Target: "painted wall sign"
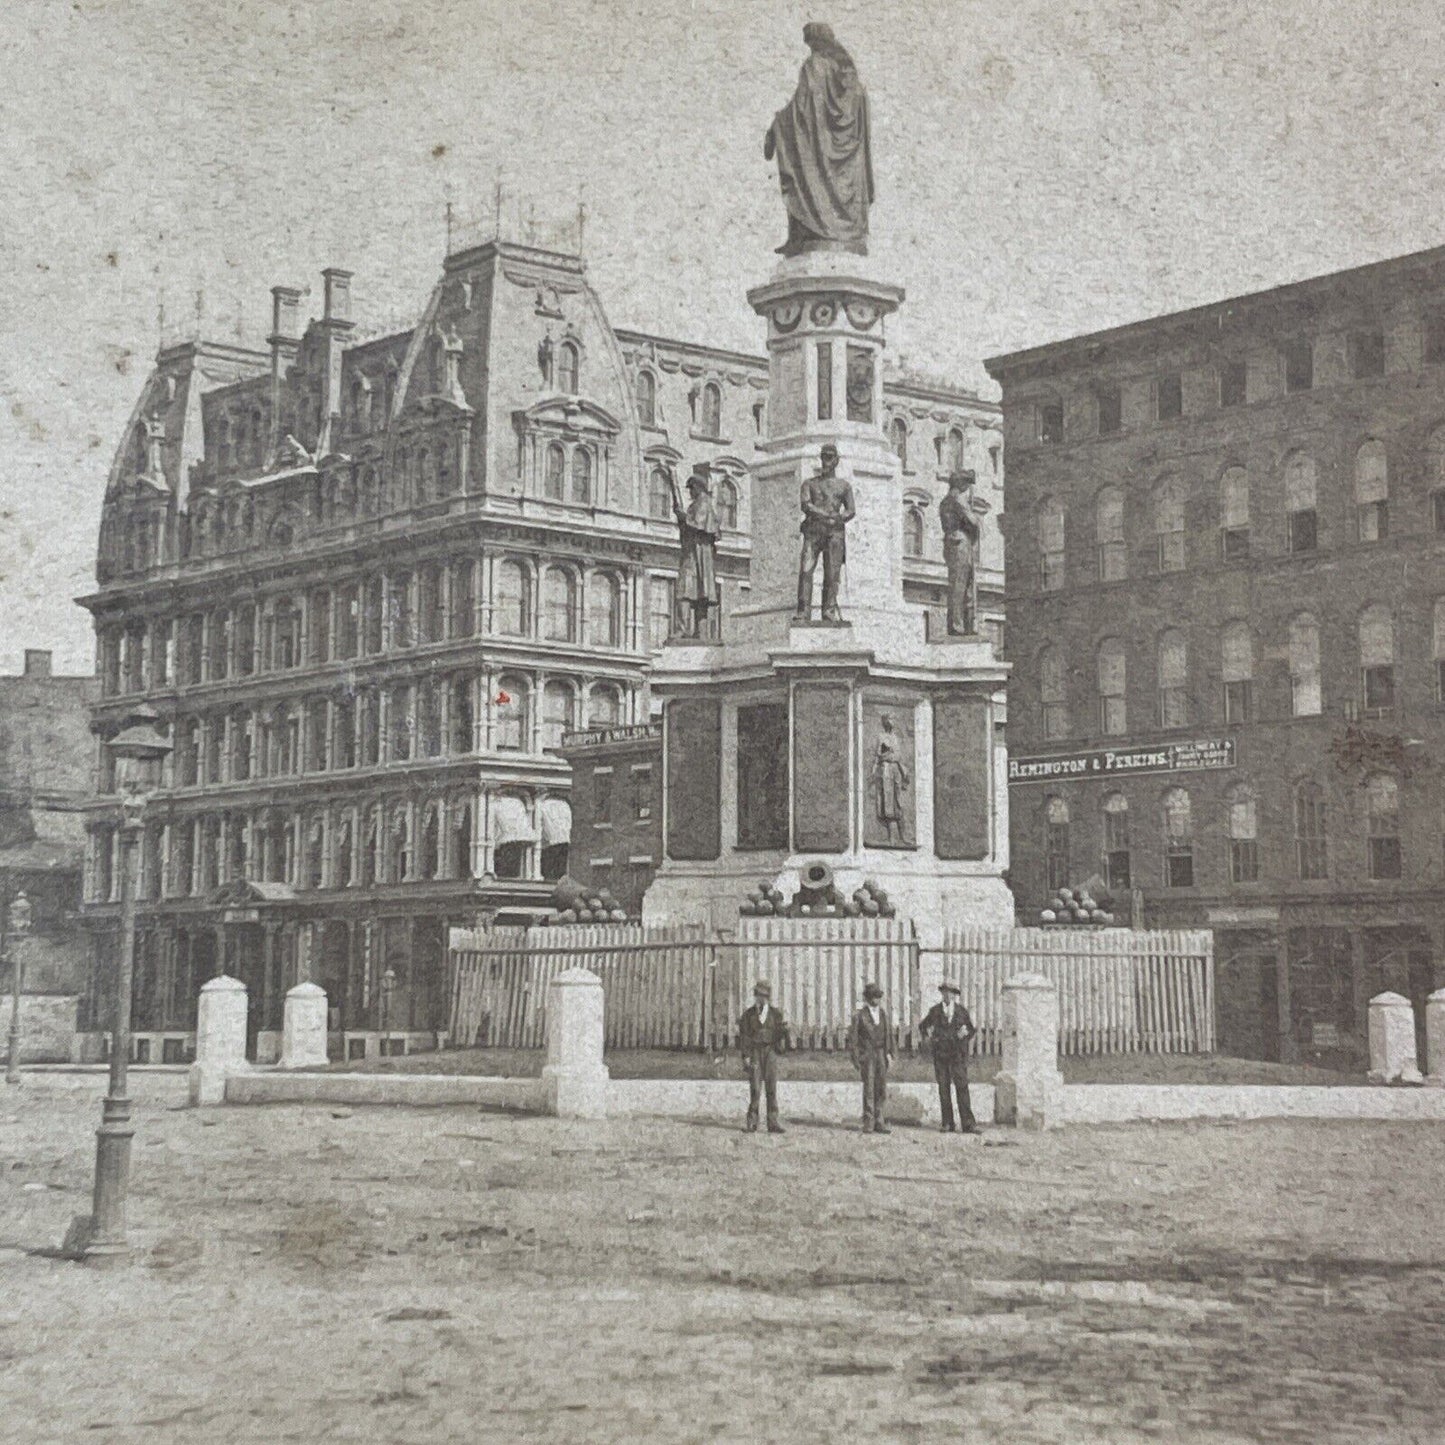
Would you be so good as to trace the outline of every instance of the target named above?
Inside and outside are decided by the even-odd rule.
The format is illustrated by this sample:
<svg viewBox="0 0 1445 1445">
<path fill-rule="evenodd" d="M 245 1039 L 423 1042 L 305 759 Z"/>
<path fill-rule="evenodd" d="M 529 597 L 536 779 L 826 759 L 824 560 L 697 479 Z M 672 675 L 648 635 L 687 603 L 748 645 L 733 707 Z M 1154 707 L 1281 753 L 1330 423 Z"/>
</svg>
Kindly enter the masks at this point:
<svg viewBox="0 0 1445 1445">
<path fill-rule="evenodd" d="M 1010 758 L 1008 775 L 1010 784 L 1102 777 L 1223 769 L 1236 767 L 1236 747 L 1234 738 L 1212 738 L 1154 744 L 1149 746 L 1101 749 L 1059 756 Z"/>
</svg>

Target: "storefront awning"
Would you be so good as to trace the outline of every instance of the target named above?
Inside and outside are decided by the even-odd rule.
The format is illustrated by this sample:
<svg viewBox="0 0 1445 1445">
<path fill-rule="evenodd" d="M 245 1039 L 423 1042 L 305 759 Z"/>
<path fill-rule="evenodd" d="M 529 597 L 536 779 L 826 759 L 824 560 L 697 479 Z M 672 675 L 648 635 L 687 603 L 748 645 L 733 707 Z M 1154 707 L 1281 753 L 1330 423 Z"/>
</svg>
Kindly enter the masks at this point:
<svg viewBox="0 0 1445 1445">
<path fill-rule="evenodd" d="M 548 847 L 569 843 L 572 818 L 570 806 L 565 799 L 549 798 L 541 801 L 538 806 L 542 847 Z"/>
<path fill-rule="evenodd" d="M 503 796 L 492 799 L 492 840 L 494 847 L 512 843 L 537 841 L 537 829 L 529 817 L 526 805 L 519 797 Z"/>
</svg>

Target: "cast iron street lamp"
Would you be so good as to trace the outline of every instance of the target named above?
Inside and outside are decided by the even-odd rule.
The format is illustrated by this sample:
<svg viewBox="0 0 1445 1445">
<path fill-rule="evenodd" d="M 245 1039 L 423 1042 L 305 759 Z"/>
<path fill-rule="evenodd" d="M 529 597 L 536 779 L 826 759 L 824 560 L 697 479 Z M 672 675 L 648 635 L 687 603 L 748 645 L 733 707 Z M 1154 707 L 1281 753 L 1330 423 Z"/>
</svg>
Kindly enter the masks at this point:
<svg viewBox="0 0 1445 1445">
<path fill-rule="evenodd" d="M 7 888 L 6 906 L 0 913 L 0 961 L 9 963 L 11 970 L 11 1006 L 5 1079 L 8 1085 L 19 1085 L 20 1027 L 20 1013 L 23 959 L 19 951 L 13 948 L 29 931 L 32 914 L 31 905 L 23 890 L 9 896 Z"/>
<path fill-rule="evenodd" d="M 108 1093 L 103 1102 L 102 1122 L 98 1132 L 92 1215 L 83 1225 L 78 1252 L 85 1261 L 102 1264 L 120 1261 L 128 1252 L 125 1217 L 132 1136 L 131 1103 L 127 1093 L 127 1071 L 130 1053 L 136 893 L 136 860 L 147 800 L 160 784 L 162 764 L 172 744 L 159 732 L 160 717 L 144 705 L 128 715 L 121 731 L 105 745 L 115 764 L 115 786 L 120 798 L 121 890 L 120 953 L 113 1012 Z"/>
</svg>

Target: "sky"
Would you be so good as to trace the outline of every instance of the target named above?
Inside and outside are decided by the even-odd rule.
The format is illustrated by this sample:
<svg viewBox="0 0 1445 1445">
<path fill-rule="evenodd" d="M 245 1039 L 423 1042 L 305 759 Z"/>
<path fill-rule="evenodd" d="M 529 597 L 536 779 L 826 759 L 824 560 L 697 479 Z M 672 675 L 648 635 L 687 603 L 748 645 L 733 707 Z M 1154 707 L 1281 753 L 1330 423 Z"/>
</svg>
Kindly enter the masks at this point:
<svg viewBox="0 0 1445 1445">
<path fill-rule="evenodd" d="M 506 233 L 575 245 L 581 204 L 583 255 L 612 323 L 762 353 L 763 333 L 743 294 L 768 276 L 786 223 L 762 135 L 796 83 L 805 20 L 826 20 L 853 54 L 870 97 L 876 191 L 870 247 L 880 269 L 908 291 L 888 344 L 912 369 L 994 393 L 980 363 L 986 356 L 1445 243 L 1445 9 L 1434 0 L 1083 4 L 1059 0 L 928 0 L 908 6 L 833 0 L 825 8 L 722 0 L 305 0 L 5 0 L 0 18 L 0 672 L 18 671 L 24 647 L 53 648 L 57 672 L 89 672 L 94 658 L 88 616 L 72 599 L 91 590 L 100 504 L 114 450 L 164 331 L 263 344 L 272 284 L 306 285 L 314 311 L 322 266 L 353 269 L 353 311 L 367 335 L 413 324 L 442 265 L 449 202 L 456 224 L 492 227 L 499 186 Z"/>
</svg>

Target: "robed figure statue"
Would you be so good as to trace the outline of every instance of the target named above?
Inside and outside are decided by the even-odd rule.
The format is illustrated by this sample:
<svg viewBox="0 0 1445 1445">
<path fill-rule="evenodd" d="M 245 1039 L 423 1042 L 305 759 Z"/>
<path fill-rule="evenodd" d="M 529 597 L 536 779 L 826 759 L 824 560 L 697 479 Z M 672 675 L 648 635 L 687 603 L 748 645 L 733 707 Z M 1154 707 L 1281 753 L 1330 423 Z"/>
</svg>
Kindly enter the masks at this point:
<svg viewBox="0 0 1445 1445">
<path fill-rule="evenodd" d="M 970 470 L 955 470 L 947 479 L 948 491 L 940 503 L 939 516 L 943 534 L 945 559 L 947 567 L 947 633 L 953 636 L 972 636 L 977 630 L 977 556 L 981 530 L 980 519 L 988 510 L 988 503 L 972 494 L 976 474 Z"/>
<path fill-rule="evenodd" d="M 715 553 L 721 530 L 709 487 L 710 468 L 707 463 L 698 463 L 687 482 L 688 502 L 684 507 L 674 475 L 669 468 L 668 477 L 672 492 L 674 513 L 679 529 L 681 551 L 676 600 L 684 637 L 703 639 L 709 636 L 709 613 L 716 599 Z"/>
<path fill-rule="evenodd" d="M 765 140 L 764 159 L 777 159 L 782 194 L 789 218 L 789 237 L 778 253 L 789 256 L 815 250 L 833 250 L 867 254 L 868 209 L 874 198 L 867 96 L 851 56 L 836 40 L 827 24 L 811 23 L 804 27 L 804 40 L 811 52 L 801 68 L 796 91 L 790 103 L 776 114 Z"/>
</svg>

